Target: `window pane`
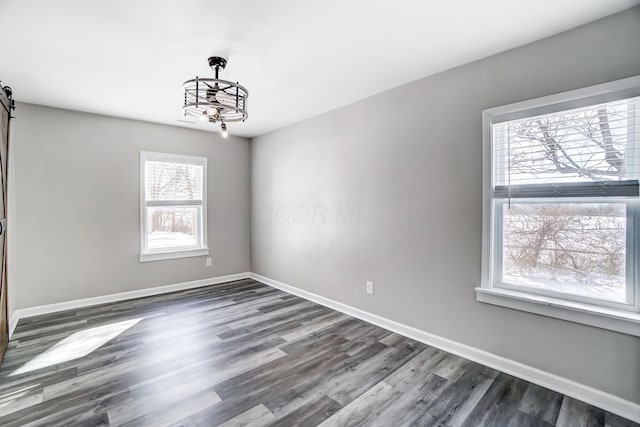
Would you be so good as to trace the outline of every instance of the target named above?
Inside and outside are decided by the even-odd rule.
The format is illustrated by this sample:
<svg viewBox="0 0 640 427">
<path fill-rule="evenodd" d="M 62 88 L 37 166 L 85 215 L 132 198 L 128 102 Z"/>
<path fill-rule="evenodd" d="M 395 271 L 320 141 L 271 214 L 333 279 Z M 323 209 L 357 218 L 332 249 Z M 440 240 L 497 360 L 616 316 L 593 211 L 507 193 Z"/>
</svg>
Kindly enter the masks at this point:
<svg viewBox="0 0 640 427">
<path fill-rule="evenodd" d="M 626 301 L 626 275 L 625 270 L 626 248 L 626 203 L 594 203 L 512 204 L 510 209 L 507 204 L 503 204 L 503 225 L 504 239 L 502 281 L 507 284 L 622 302 Z"/>
<path fill-rule="evenodd" d="M 145 165 L 146 175 L 145 183 L 146 187 L 146 201 L 171 200 L 202 200 L 202 182 L 203 166 L 199 165 L 157 161 L 146 161 Z"/>
<path fill-rule="evenodd" d="M 640 116 L 640 97 L 505 122 L 493 125 L 495 185 L 512 185 L 637 179 L 640 162 Z"/>
<path fill-rule="evenodd" d="M 148 248 L 153 249 L 176 248 L 200 246 L 197 238 L 198 218 L 198 211 L 201 207 L 152 207 L 147 208 L 148 222 Z"/>
</svg>

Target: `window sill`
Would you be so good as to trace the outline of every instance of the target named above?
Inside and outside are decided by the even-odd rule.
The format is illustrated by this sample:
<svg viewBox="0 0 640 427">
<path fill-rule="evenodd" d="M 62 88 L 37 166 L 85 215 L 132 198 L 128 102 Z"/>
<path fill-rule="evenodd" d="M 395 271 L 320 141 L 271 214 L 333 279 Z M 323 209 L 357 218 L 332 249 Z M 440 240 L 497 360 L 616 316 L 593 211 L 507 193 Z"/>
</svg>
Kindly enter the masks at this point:
<svg viewBox="0 0 640 427">
<path fill-rule="evenodd" d="M 566 301 L 554 298 L 529 294 L 510 290 L 485 288 L 476 288 L 476 300 L 482 302 L 537 314 L 588 325 L 640 337 L 640 313 L 631 312 Z"/>
<path fill-rule="evenodd" d="M 209 248 L 202 248 L 198 249 L 194 249 L 167 252 L 139 254 L 139 262 L 146 262 L 162 260 L 174 259 L 190 257 L 206 256 L 209 255 Z"/>
</svg>

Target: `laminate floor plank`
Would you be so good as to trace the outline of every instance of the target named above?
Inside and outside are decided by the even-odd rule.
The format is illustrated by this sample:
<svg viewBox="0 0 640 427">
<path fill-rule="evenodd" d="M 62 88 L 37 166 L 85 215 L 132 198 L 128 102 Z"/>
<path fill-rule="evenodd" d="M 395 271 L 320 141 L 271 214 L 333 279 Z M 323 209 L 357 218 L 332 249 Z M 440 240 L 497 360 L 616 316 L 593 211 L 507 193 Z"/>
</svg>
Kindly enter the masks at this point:
<svg viewBox="0 0 640 427">
<path fill-rule="evenodd" d="M 528 384 L 526 391 L 518 407 L 519 411 L 532 415 L 534 418 L 555 426 L 563 399 L 563 395 L 534 384 Z"/>
<path fill-rule="evenodd" d="M 215 285 L 21 319 L 0 368 L 0 425 L 5 426 L 282 426 L 544 426 L 640 427 L 631 421 L 562 395 L 270 287 L 249 278 Z"/>
<path fill-rule="evenodd" d="M 237 427 L 241 426 L 246 427 L 259 427 L 266 426 L 273 423 L 275 419 L 274 415 L 262 404 L 260 404 L 225 422 L 219 425 L 222 427 Z"/>
<path fill-rule="evenodd" d="M 380 421 L 379 416 L 384 411 L 390 406 L 396 404 L 398 399 L 402 396 L 402 392 L 389 385 L 384 382 L 380 382 L 371 388 L 330 417 L 324 420 L 320 425 L 323 427 L 352 426 L 370 425 Z"/>
<path fill-rule="evenodd" d="M 590 406 L 585 403 L 576 400 L 565 396 L 562 402 L 557 421 L 556 426 L 561 427 L 591 427 L 604 425 L 606 416 L 605 412 L 596 408 Z"/>
<path fill-rule="evenodd" d="M 436 393 L 431 393 L 427 399 L 423 399 L 422 411 L 418 411 L 414 414 L 410 414 L 404 418 L 410 420 L 409 424 L 413 424 L 416 420 L 429 425 L 447 425 L 458 426 L 462 425 L 493 384 L 495 379 L 491 369 L 470 361 L 466 370 L 458 377 L 451 379 L 440 377 L 436 372 L 435 376 L 446 380 Z M 417 390 L 423 389 L 418 385 Z M 413 395 L 411 391 L 406 394 Z"/>
<path fill-rule="evenodd" d="M 469 416 L 465 421 L 464 426 L 483 426 L 508 425 L 509 421 L 514 417 L 519 416 L 518 406 L 523 397 L 528 384 L 524 381 L 506 374 L 501 373 L 498 376 Z"/>
<path fill-rule="evenodd" d="M 298 426 L 315 426 L 319 424 L 324 420 L 330 417 L 342 408 L 341 405 L 336 402 L 332 399 L 326 396 L 323 396 L 307 404 L 279 419 L 271 425 L 281 427 Z"/>
<path fill-rule="evenodd" d="M 395 426 L 416 425 L 428 426 L 433 425 L 426 406 L 436 401 L 439 391 L 443 389 L 447 384 L 447 380 L 438 376 L 433 374 L 428 374 L 422 382 L 409 392 L 399 392 L 388 405 L 376 409 L 376 415 L 375 419 L 371 421 L 371 424 L 382 426 L 391 425 Z"/>
</svg>

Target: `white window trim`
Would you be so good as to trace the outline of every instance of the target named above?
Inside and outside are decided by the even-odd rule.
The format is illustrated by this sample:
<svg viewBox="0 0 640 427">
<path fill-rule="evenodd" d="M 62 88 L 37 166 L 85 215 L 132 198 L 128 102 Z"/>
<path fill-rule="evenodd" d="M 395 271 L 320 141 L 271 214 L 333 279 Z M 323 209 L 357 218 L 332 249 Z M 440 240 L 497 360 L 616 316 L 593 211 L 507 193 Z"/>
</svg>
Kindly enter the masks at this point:
<svg viewBox="0 0 640 427">
<path fill-rule="evenodd" d="M 207 225 L 207 158 L 201 157 L 144 151 L 140 151 L 140 249 L 139 262 L 144 262 L 183 258 L 190 257 L 209 256 Z M 178 163 L 197 164 L 203 166 L 203 186 L 202 213 L 201 226 L 202 228 L 201 247 L 191 248 L 172 248 L 168 250 L 159 250 L 151 251 L 146 248 L 147 225 L 146 208 L 148 204 L 146 200 L 145 181 L 145 162 L 148 160 L 154 160 Z M 191 203 L 189 200 L 181 203 L 187 205 Z M 163 205 L 163 202 L 157 202 L 153 205 Z"/>
<path fill-rule="evenodd" d="M 512 120 L 529 116 L 576 108 L 640 95 L 640 75 L 629 78 L 553 95 L 484 110 L 483 115 L 483 216 L 482 243 L 482 267 L 481 286 L 476 289 L 476 300 L 481 302 L 593 326 L 640 337 L 640 270 L 640 263 L 636 264 L 634 291 L 635 299 L 632 310 L 609 307 L 536 294 L 496 286 L 494 263 L 496 245 L 493 227 L 494 221 L 492 177 L 492 124 L 496 121 Z M 637 255 L 640 250 L 639 243 L 640 230 L 635 229 L 633 237 Z"/>
</svg>

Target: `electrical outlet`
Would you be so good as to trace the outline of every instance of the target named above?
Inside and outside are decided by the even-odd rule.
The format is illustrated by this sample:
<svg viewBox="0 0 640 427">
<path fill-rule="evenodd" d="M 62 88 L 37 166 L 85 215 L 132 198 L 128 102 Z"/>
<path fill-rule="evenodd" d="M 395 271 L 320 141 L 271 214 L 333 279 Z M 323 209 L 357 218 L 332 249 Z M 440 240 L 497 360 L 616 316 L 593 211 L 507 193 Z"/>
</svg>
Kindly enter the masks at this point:
<svg viewBox="0 0 640 427">
<path fill-rule="evenodd" d="M 206 258 L 206 265 L 207 267 L 211 267 L 212 265 L 212 258 Z"/>
<path fill-rule="evenodd" d="M 366 284 L 366 293 L 372 295 L 374 294 L 374 282 L 370 281 L 367 281 Z"/>
</svg>

